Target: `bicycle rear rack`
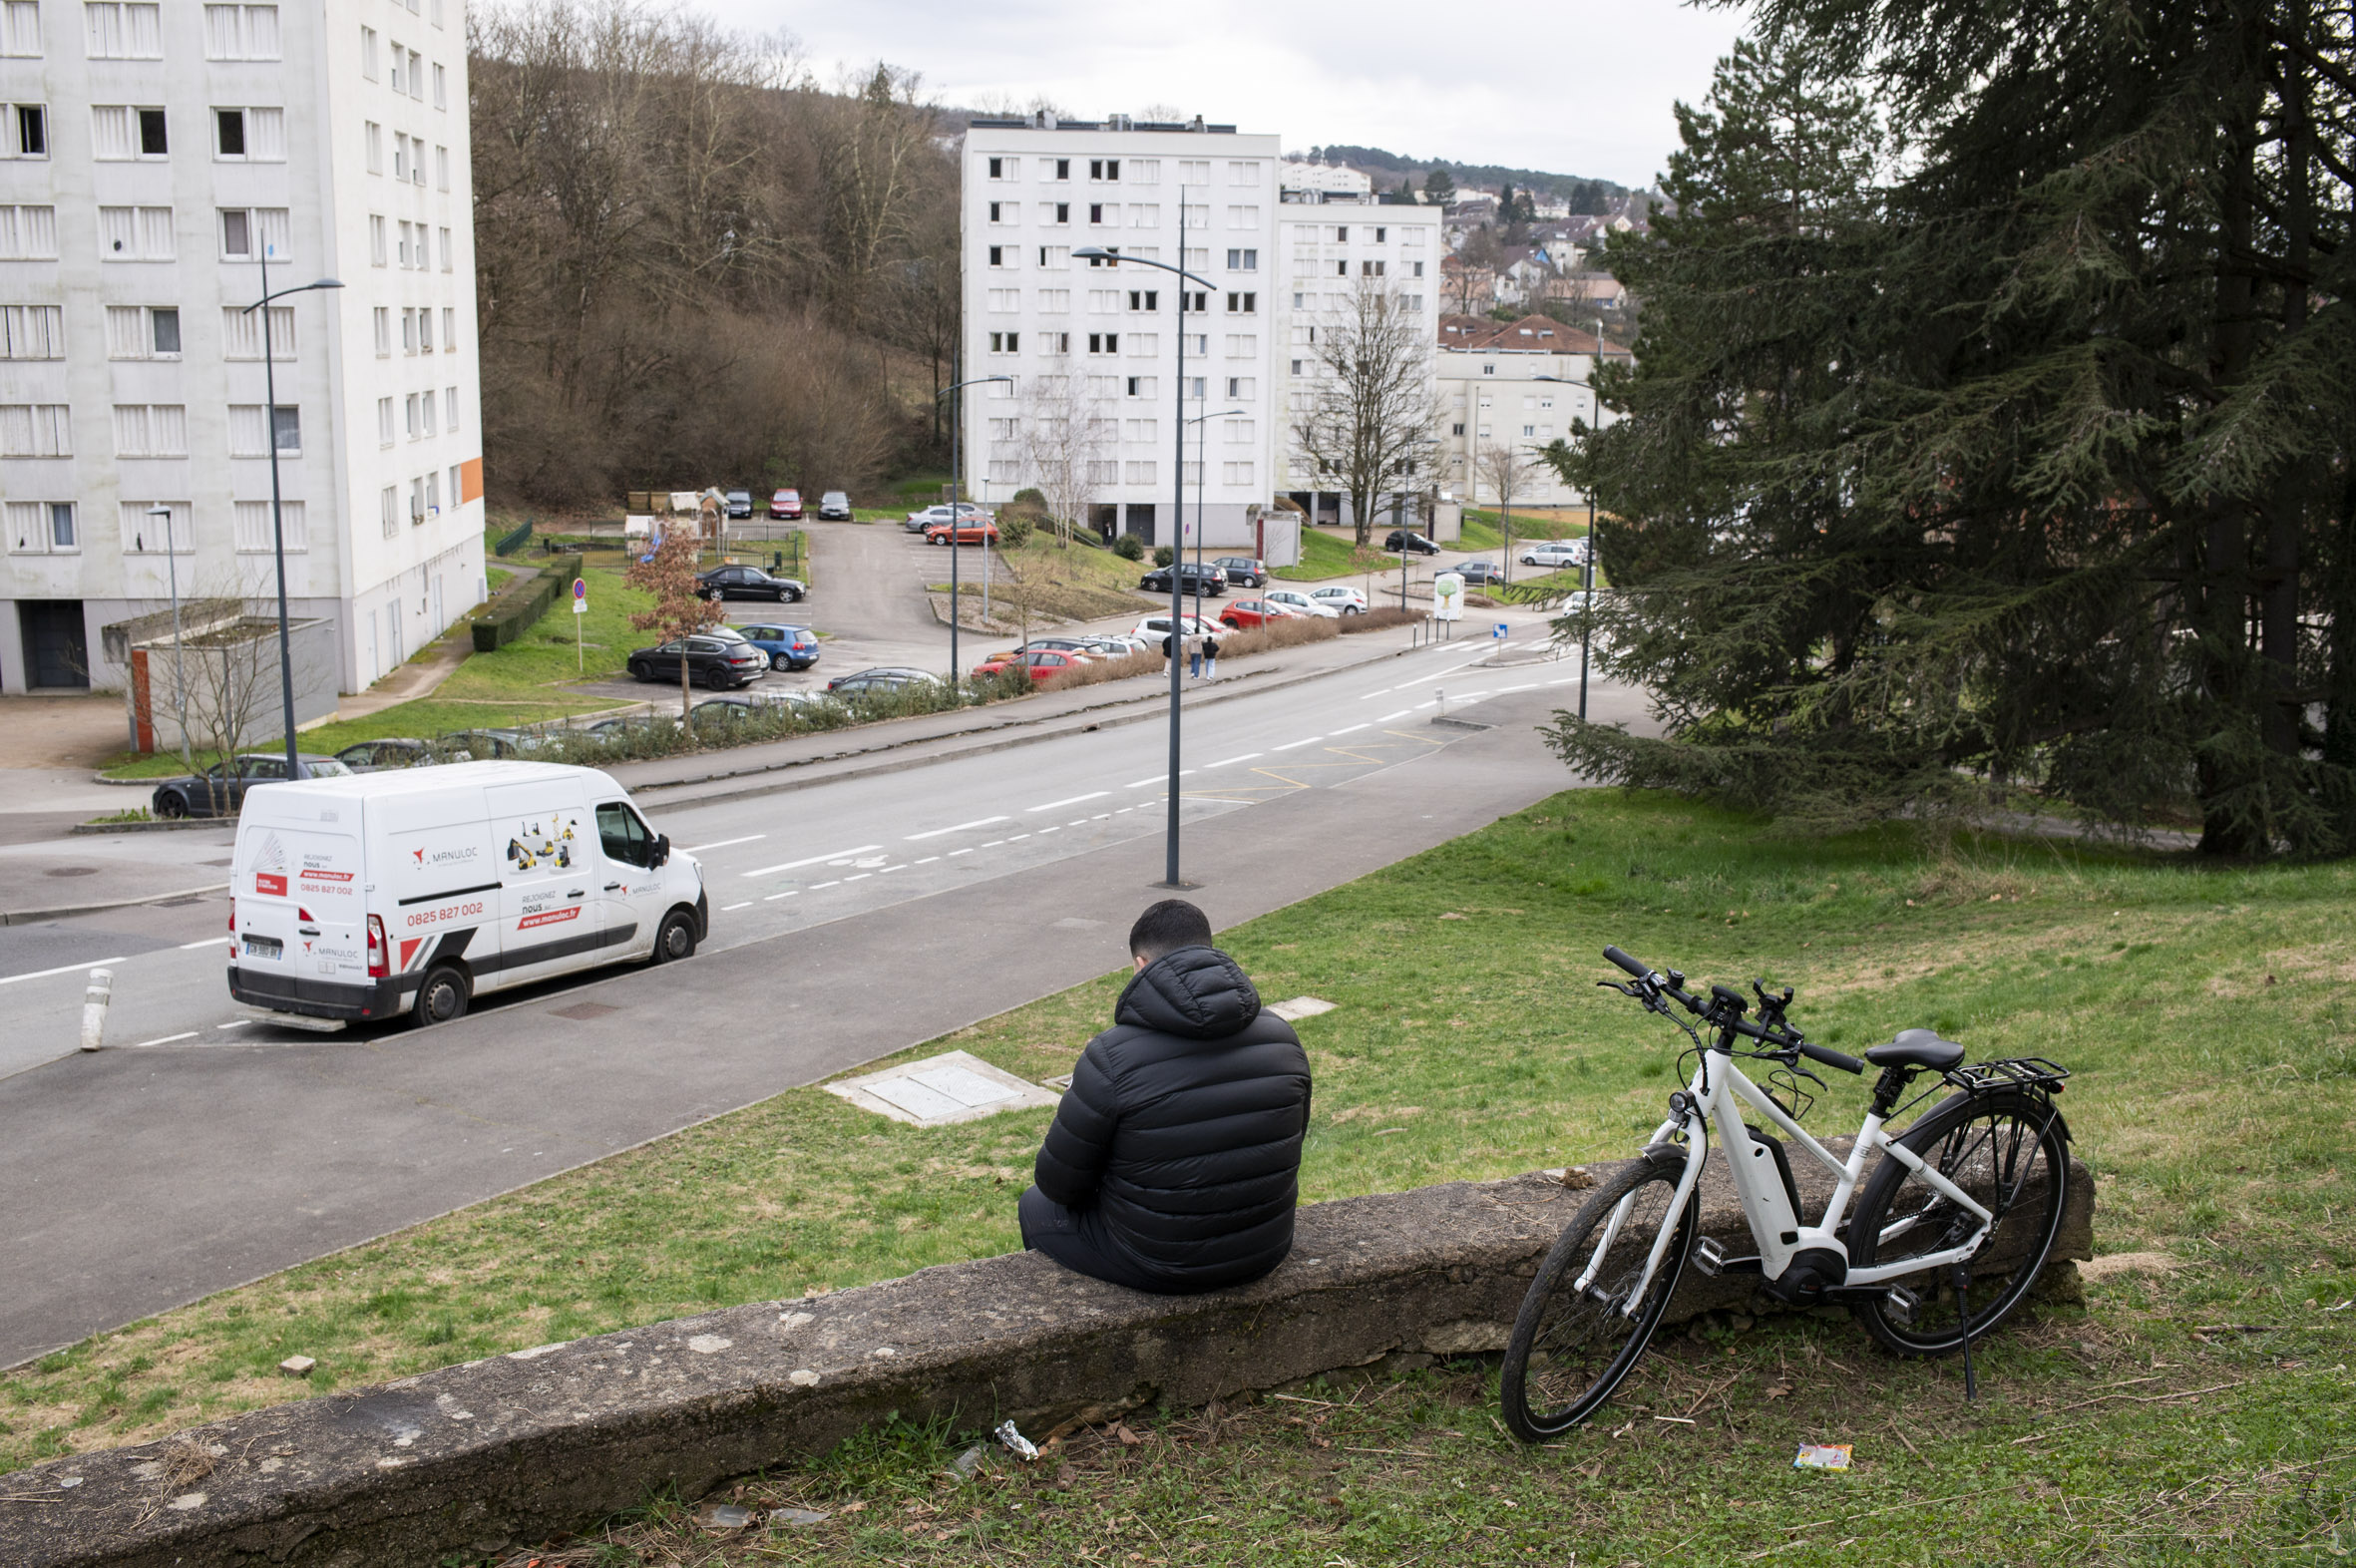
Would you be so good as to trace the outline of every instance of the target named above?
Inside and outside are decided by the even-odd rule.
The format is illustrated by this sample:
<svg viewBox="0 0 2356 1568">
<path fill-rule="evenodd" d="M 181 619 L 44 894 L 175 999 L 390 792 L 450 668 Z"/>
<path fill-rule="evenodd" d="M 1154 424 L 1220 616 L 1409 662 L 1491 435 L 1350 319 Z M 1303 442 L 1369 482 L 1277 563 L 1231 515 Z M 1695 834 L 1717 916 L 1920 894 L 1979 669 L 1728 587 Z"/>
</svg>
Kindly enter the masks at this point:
<svg viewBox="0 0 2356 1568">
<path fill-rule="evenodd" d="M 1980 1094 L 2007 1087 L 2017 1087 L 2048 1095 L 2058 1092 L 2071 1074 L 2069 1070 L 2045 1058 L 2025 1057 L 1993 1060 L 1963 1065 L 1941 1074 L 1945 1082 L 1968 1093 Z"/>
</svg>

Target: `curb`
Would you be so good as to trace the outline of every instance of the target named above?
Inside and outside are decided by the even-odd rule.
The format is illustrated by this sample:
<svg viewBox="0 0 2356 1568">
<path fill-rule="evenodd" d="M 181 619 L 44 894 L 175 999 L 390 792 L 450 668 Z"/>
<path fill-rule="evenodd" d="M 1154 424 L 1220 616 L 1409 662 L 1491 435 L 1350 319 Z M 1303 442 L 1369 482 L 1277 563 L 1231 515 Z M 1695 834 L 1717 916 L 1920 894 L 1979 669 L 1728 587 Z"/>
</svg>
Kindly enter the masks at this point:
<svg viewBox="0 0 2356 1568">
<path fill-rule="evenodd" d="M 174 901 L 227 890 L 232 885 L 225 882 L 197 888 L 122 900 L 40 910 L 0 912 L 0 927 L 14 926 Z"/>
<path fill-rule="evenodd" d="M 140 833 L 181 831 L 227 826 L 233 829 L 237 818 L 209 818 L 161 819 L 149 821 L 119 823 L 87 822 L 74 824 L 68 831 L 71 835 L 99 836 L 120 833 Z"/>
</svg>

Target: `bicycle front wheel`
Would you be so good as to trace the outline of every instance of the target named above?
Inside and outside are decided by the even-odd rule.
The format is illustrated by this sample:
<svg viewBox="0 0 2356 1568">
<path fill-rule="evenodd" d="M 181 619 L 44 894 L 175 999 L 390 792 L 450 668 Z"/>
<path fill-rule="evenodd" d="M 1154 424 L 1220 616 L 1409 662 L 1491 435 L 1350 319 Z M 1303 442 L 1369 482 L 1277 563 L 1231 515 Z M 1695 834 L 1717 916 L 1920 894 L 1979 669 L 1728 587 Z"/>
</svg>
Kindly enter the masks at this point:
<svg viewBox="0 0 2356 1568">
<path fill-rule="evenodd" d="M 1599 1188 L 1573 1218 L 1542 1263 L 1521 1306 L 1504 1358 L 1499 1394 L 1504 1420 L 1516 1437 L 1533 1442 L 1556 1437 L 1593 1414 L 1622 1383 L 1641 1358 L 1671 1299 L 1693 1248 L 1697 1228 L 1698 1192 L 1679 1205 L 1675 1194 L 1684 1169 L 1683 1151 L 1669 1151 L 1663 1158 L 1641 1157 Z M 1672 1232 L 1660 1265 L 1649 1282 L 1640 1280 L 1656 1240 L 1665 1229 Z M 1625 1202 L 1628 1210 L 1615 1230 L 1611 1220 Z"/>
<path fill-rule="evenodd" d="M 1892 1279 L 1913 1297 L 1903 1313 L 1882 1293 L 1859 1302 L 1852 1310 L 1882 1347 L 1904 1357 L 1952 1355 L 1970 1337 L 1985 1335 L 2013 1310 L 2031 1289 L 2050 1254 L 2068 1199 L 2068 1153 L 2060 1118 L 2051 1105 L 2029 1093 L 2002 1091 L 1978 1096 L 1954 1096 L 1925 1115 L 1897 1141 L 1996 1214 L 1997 1221 L 1967 1264 L 1968 1291 L 1958 1296 L 1950 1268 L 1936 1267 Z M 1897 1160 L 1884 1156 L 1861 1190 L 1849 1233 L 1850 1269 L 1891 1265 L 1953 1249 L 1968 1239 L 1980 1222 Z"/>
</svg>

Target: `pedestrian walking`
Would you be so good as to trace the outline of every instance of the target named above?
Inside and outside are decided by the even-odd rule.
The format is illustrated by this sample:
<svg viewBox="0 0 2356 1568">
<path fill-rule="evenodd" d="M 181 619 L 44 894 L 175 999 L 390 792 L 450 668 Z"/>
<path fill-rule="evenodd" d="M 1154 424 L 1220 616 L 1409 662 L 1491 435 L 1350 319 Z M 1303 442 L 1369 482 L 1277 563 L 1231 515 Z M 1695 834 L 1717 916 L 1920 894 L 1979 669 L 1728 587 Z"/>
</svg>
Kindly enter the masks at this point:
<svg viewBox="0 0 2356 1568">
<path fill-rule="evenodd" d="M 1206 632 L 1202 640 L 1203 662 L 1203 679 L 1215 679 L 1216 661 L 1219 651 L 1219 645 L 1215 635 Z"/>
<path fill-rule="evenodd" d="M 1171 663 L 1176 655 L 1176 632 L 1174 630 L 1165 634 L 1161 641 L 1161 647 L 1165 660 L 1165 675 L 1169 672 Z"/>
<path fill-rule="evenodd" d="M 1200 631 L 1190 631 L 1186 637 L 1189 659 L 1189 675 L 1195 678 L 1200 678 L 1202 670 L 1203 644 L 1204 639 Z"/>
</svg>

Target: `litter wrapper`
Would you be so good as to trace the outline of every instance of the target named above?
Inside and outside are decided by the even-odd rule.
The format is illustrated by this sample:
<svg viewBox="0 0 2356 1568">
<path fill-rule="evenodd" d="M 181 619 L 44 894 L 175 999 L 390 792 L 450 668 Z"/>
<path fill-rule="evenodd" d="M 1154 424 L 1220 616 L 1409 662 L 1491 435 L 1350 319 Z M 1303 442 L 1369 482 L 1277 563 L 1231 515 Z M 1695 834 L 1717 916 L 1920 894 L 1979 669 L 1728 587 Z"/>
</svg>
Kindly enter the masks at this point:
<svg viewBox="0 0 2356 1568">
<path fill-rule="evenodd" d="M 1851 1466 L 1852 1444 L 1830 1444 L 1800 1443 L 1793 1467 L 1835 1470 L 1848 1470 Z"/>
<path fill-rule="evenodd" d="M 1012 1419 L 1007 1419 L 994 1429 L 994 1436 L 1006 1447 L 1026 1462 L 1038 1458 L 1039 1449 L 1020 1433 Z"/>
</svg>

